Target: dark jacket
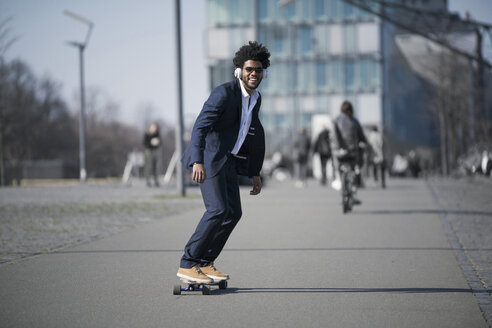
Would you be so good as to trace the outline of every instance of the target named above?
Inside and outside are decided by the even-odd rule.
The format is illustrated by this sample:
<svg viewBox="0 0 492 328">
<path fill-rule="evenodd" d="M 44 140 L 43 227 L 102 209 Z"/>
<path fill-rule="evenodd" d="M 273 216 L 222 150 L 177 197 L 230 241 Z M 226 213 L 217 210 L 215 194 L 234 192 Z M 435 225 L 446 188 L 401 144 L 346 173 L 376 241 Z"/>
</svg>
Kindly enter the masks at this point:
<svg viewBox="0 0 492 328">
<path fill-rule="evenodd" d="M 351 118 L 345 114 L 341 113 L 334 121 L 335 133 L 336 137 L 335 141 L 338 149 L 343 149 L 347 151 L 347 153 L 343 159 L 352 160 L 352 159 L 357 161 L 357 163 L 362 164 L 363 155 L 363 151 L 360 147 L 360 143 L 367 144 L 367 140 L 360 124 L 357 119 Z"/>
<path fill-rule="evenodd" d="M 349 152 L 356 150 L 358 147 L 359 138 L 358 129 L 355 121 L 348 116 L 342 113 L 335 118 L 334 125 L 335 129 L 336 141 L 337 148 L 345 150 Z"/>
<path fill-rule="evenodd" d="M 152 134 L 151 134 L 147 132 L 145 133 L 144 138 L 143 144 L 146 149 L 150 149 L 152 150 L 157 149 L 160 145 L 161 144 L 155 146 L 151 144 L 151 140 L 156 137 L 160 139 L 160 135 L 158 131 Z"/>
<path fill-rule="evenodd" d="M 297 138 L 294 144 L 294 156 L 297 161 L 301 163 L 307 162 L 311 144 L 309 138 L 306 133 L 300 133 L 297 137 Z"/>
<path fill-rule="evenodd" d="M 214 89 L 202 109 L 195 122 L 190 142 L 183 155 L 181 161 L 186 167 L 191 168 L 194 163 L 203 163 L 207 177 L 213 177 L 217 175 L 224 165 L 229 157 L 238 137 L 242 110 L 242 94 L 239 80 L 235 79 L 219 86 Z M 239 153 L 247 159 L 238 160 L 237 170 L 239 175 L 258 176 L 263 164 L 265 152 L 265 141 L 264 130 L 259 118 L 259 111 L 261 104 L 261 94 L 253 110 L 251 123 L 249 131 Z"/>
<path fill-rule="evenodd" d="M 326 158 L 330 158 L 331 156 L 331 142 L 329 132 L 329 130 L 325 129 L 318 135 L 318 137 L 314 145 L 313 150 L 315 153 L 319 153 L 320 157 Z"/>
</svg>

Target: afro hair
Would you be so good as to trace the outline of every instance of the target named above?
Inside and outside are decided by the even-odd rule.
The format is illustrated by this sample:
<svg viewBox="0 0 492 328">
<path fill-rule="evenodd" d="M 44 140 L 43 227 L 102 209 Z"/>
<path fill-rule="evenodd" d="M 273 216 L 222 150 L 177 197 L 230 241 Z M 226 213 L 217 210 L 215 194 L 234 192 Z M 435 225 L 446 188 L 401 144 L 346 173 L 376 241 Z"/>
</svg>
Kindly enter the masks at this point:
<svg viewBox="0 0 492 328">
<path fill-rule="evenodd" d="M 270 54 L 267 48 L 255 41 L 249 41 L 249 44 L 245 44 L 235 53 L 235 57 L 233 59 L 233 63 L 236 68 L 242 68 L 244 63 L 249 60 L 252 60 L 261 62 L 264 69 L 268 68 L 270 65 L 270 59 L 269 61 Z"/>
</svg>

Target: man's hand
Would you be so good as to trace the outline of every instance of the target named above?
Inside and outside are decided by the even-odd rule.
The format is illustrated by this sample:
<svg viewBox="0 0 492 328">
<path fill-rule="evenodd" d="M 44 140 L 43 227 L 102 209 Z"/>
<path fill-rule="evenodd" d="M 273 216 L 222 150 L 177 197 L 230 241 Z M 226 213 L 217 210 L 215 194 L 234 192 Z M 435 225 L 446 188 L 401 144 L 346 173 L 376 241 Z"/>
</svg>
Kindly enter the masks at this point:
<svg viewBox="0 0 492 328">
<path fill-rule="evenodd" d="M 206 176 L 203 164 L 199 163 L 196 163 L 193 165 L 192 180 L 193 181 L 197 183 L 200 184 L 204 183 Z"/>
<path fill-rule="evenodd" d="M 257 195 L 261 192 L 262 186 L 261 179 L 259 176 L 255 176 L 252 178 L 253 188 L 250 192 L 250 195 Z"/>
</svg>

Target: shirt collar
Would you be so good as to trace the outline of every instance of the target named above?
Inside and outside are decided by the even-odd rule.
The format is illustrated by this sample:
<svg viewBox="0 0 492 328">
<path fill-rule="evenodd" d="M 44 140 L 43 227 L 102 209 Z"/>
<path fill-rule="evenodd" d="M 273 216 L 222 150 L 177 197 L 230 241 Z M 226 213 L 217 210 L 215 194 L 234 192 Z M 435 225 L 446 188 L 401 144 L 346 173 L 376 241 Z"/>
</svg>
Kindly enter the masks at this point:
<svg viewBox="0 0 492 328">
<path fill-rule="evenodd" d="M 239 79 L 242 95 L 244 98 L 248 98 L 250 95 L 246 90 L 243 84 L 244 82 L 240 79 Z M 254 99 L 258 97 L 258 92 L 255 88 L 255 91 L 254 89 L 251 95 L 253 100 Z"/>
</svg>

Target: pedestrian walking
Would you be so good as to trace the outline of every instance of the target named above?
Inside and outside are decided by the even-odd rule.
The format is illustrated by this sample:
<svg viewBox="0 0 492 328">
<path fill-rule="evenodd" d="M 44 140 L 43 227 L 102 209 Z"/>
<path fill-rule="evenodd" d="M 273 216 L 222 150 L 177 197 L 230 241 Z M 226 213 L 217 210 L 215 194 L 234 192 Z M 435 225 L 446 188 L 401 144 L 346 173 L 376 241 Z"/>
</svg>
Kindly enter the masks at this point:
<svg viewBox="0 0 492 328">
<path fill-rule="evenodd" d="M 383 139 L 381 134 L 377 126 L 373 126 L 368 134 L 368 142 L 370 146 L 369 149 L 370 153 L 369 157 L 370 159 L 368 164 L 372 165 L 374 180 L 378 183 L 379 177 L 378 171 L 380 172 L 381 184 L 382 188 L 386 188 L 385 173 L 386 166 L 383 151 Z"/>
<path fill-rule="evenodd" d="M 238 178 L 238 175 L 245 175 L 252 178 L 252 189 L 249 195 L 259 195 L 263 186 L 259 175 L 263 164 L 265 151 L 265 140 L 263 127 L 259 119 L 259 112 L 261 104 L 261 95 L 256 89 L 266 75 L 266 69 L 270 64 L 268 49 L 261 44 L 251 41 L 236 52 L 233 63 L 236 68 L 234 72 L 236 79 L 216 87 L 209 96 L 195 122 L 190 142 L 183 155 L 182 162 L 186 167 L 192 168 L 192 179 L 199 184 L 206 210 L 185 247 L 177 275 L 178 277 L 199 283 L 207 283 L 229 279 L 229 275 L 221 272 L 215 267 L 214 262 L 221 252 L 226 242 L 242 215 Z"/>
<path fill-rule="evenodd" d="M 295 141 L 294 146 L 294 154 L 296 162 L 297 179 L 296 186 L 299 187 L 305 187 L 307 184 L 308 162 L 311 143 L 306 130 L 304 127 L 299 129 L 299 133 Z"/>
<path fill-rule="evenodd" d="M 152 186 L 151 181 L 151 176 L 156 187 L 160 186 L 159 185 L 157 174 L 157 170 L 158 152 L 161 144 L 159 128 L 157 123 L 153 122 L 149 126 L 147 130 L 144 135 L 144 173 L 146 181 L 147 186 L 150 187 Z"/>
<path fill-rule="evenodd" d="M 327 127 L 324 125 L 323 129 L 316 140 L 313 148 L 313 152 L 319 154 L 321 163 L 321 171 L 322 175 L 321 184 L 326 185 L 327 178 L 326 169 L 327 162 L 331 159 L 332 154 L 331 149 L 331 144 L 330 133 Z"/>
</svg>

